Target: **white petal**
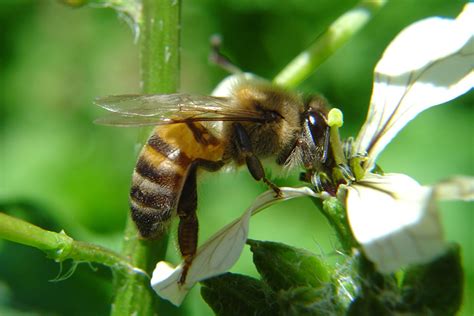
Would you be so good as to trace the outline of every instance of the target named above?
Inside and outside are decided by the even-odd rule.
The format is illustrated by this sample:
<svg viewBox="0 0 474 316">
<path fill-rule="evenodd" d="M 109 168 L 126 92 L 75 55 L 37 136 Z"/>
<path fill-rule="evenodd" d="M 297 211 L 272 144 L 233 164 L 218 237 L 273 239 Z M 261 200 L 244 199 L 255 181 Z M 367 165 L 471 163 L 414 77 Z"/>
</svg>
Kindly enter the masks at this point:
<svg viewBox="0 0 474 316">
<path fill-rule="evenodd" d="M 411 120 L 418 114 L 431 107 L 451 100 L 469 91 L 474 85 L 474 22 L 474 5 L 470 3 L 456 20 L 437 18 L 429 18 L 411 25 L 401 32 L 386 49 L 381 59 L 376 66 L 373 91 L 367 118 L 358 136 L 356 143 L 356 150 L 360 153 L 368 152 L 369 158 L 367 165 L 369 171 L 378 155 L 398 132 Z"/>
<path fill-rule="evenodd" d="M 227 77 L 222 80 L 212 92 L 212 96 L 219 97 L 231 97 L 233 93 L 234 88 L 241 83 L 247 81 L 263 81 L 265 80 L 251 73 L 242 73 L 240 74 L 234 74 Z"/>
<path fill-rule="evenodd" d="M 158 263 L 153 273 L 151 284 L 153 288 L 159 296 L 170 301 L 176 305 L 180 305 L 189 290 L 195 283 L 211 277 L 219 275 L 226 272 L 233 266 L 240 256 L 248 236 L 249 224 L 250 216 L 255 214 L 278 201 L 286 200 L 304 196 L 308 196 L 320 197 L 309 188 L 304 187 L 302 188 L 281 188 L 282 196 L 276 198 L 274 191 L 270 190 L 260 195 L 255 201 L 251 207 L 247 209 L 241 217 L 235 220 L 223 228 L 214 235 L 199 248 L 188 272 L 185 283 L 179 286 L 178 282 L 181 276 L 183 263 L 174 269 L 167 263 L 162 261 Z"/>
<path fill-rule="evenodd" d="M 468 176 L 456 176 L 437 183 L 434 187 L 435 198 L 438 200 L 459 200 L 470 201 L 474 200 L 474 177 Z"/>
<path fill-rule="evenodd" d="M 175 268 L 174 269 L 170 263 L 163 261 L 157 262 L 157 264 L 153 273 L 151 281 L 151 286 L 159 296 L 169 301 L 173 304 L 177 306 L 181 304 L 185 297 L 191 286 L 178 286 L 178 282 L 181 276 L 182 270 L 182 264 Z"/>
<path fill-rule="evenodd" d="M 367 174 L 363 180 L 348 187 L 346 205 L 350 225 L 356 239 L 361 245 L 366 255 L 376 266 L 377 270 L 383 273 L 391 273 L 408 264 L 427 263 L 443 252 L 445 248 L 441 227 L 438 216 L 433 204 L 432 189 L 419 185 L 414 179 L 402 174 L 389 174 L 383 175 Z"/>
</svg>

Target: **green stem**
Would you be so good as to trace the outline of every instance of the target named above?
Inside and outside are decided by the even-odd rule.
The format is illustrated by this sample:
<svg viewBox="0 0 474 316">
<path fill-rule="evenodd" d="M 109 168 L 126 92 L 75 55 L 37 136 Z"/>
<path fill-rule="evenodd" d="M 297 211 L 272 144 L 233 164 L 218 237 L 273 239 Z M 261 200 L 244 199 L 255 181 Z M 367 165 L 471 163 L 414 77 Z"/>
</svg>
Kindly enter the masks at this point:
<svg viewBox="0 0 474 316">
<path fill-rule="evenodd" d="M 324 61 L 346 42 L 369 21 L 380 8 L 384 6 L 387 0 L 363 0 L 351 10 L 341 16 L 329 26 L 329 28 L 323 33 L 312 43 L 310 47 L 301 53 L 282 70 L 274 79 L 274 83 L 290 88 L 294 88 L 304 80 Z"/>
<path fill-rule="evenodd" d="M 155 315 L 158 303 L 156 295 L 150 287 L 150 277 L 144 278 L 140 275 L 128 274 L 116 274 L 115 285 L 116 291 L 113 305 L 112 306 L 111 315 Z M 156 263 L 164 258 L 166 252 L 167 242 L 167 238 L 150 241 L 139 239 L 137 230 L 133 222 L 129 217 L 124 235 L 123 250 L 123 255 L 128 258 L 133 266 L 145 271 L 147 275 L 150 275 Z"/>
<path fill-rule="evenodd" d="M 58 233 L 46 230 L 17 218 L 1 213 L 0 214 L 0 238 L 8 240 L 33 247 L 43 251 L 51 258 L 59 262 L 69 259 L 79 262 L 95 262 L 132 274 L 143 275 L 140 270 L 136 269 L 130 265 L 127 259 L 116 253 L 108 249 L 96 245 L 74 240 L 63 232 Z"/>
<path fill-rule="evenodd" d="M 313 203 L 320 209 L 322 213 L 326 218 L 335 231 L 339 241 L 342 247 L 342 251 L 347 254 L 351 254 L 353 248 L 357 247 L 357 243 L 354 238 L 351 231 L 348 221 L 346 211 L 344 207 L 340 201 L 336 198 L 330 198 L 323 201 L 319 199 L 312 198 Z"/>
<path fill-rule="evenodd" d="M 141 67 L 142 87 L 144 93 L 172 93 L 177 91 L 179 84 L 179 40 L 180 18 L 180 0 L 143 0 L 143 22 L 141 30 Z"/>
<path fill-rule="evenodd" d="M 180 0 L 143 0 L 142 17 L 140 24 L 140 50 L 142 87 L 144 93 L 171 93 L 177 91 L 179 82 L 179 56 Z M 158 298 L 151 288 L 149 281 L 134 275 L 126 274 L 117 276 L 116 283 L 116 292 L 111 315 L 156 315 Z M 157 262 L 164 259 L 168 242 L 167 236 L 159 240 L 151 241 L 142 240 L 138 237 L 138 233 L 133 221 L 129 217 L 125 231 L 123 255 L 130 259 L 131 264 L 151 274 Z"/>
</svg>

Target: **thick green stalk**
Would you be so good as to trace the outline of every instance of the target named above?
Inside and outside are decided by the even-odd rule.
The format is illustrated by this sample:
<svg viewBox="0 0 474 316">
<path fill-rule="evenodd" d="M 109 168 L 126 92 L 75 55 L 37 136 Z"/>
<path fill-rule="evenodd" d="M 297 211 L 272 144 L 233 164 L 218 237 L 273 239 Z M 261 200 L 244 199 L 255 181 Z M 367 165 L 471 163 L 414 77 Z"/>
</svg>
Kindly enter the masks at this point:
<svg viewBox="0 0 474 316">
<path fill-rule="evenodd" d="M 369 21 L 379 9 L 385 5 L 386 0 L 363 0 L 351 10 L 345 13 L 330 25 L 327 30 L 318 37 L 310 46 L 310 47 L 301 53 L 282 70 L 273 80 L 276 84 L 290 88 L 294 88 L 309 76 L 316 68 L 345 43 Z"/>
<path fill-rule="evenodd" d="M 172 93 L 177 91 L 179 84 L 179 40 L 180 18 L 180 0 L 143 0 L 143 8 L 141 34 L 141 68 L 142 88 L 144 93 Z"/>
<path fill-rule="evenodd" d="M 168 93 L 177 92 L 179 81 L 179 41 L 180 19 L 180 0 L 143 0 L 142 15 L 139 22 L 140 38 L 140 51 L 142 87 L 144 93 Z M 132 274 L 117 275 L 116 286 L 116 295 L 112 309 L 112 315 L 157 315 L 157 308 L 158 298 L 151 288 L 149 281 Z M 168 241 L 167 237 L 154 241 L 146 241 L 138 238 L 137 228 L 129 217 L 127 224 L 124 241 L 123 255 L 130 259 L 132 265 L 150 274 L 157 262 L 164 259 Z"/>
</svg>

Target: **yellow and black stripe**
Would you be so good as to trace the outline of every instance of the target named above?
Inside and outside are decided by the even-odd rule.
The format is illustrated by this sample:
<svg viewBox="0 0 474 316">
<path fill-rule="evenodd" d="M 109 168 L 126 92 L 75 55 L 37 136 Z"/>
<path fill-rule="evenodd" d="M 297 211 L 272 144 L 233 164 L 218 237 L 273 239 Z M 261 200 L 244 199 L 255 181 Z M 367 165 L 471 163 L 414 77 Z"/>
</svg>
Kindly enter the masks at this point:
<svg viewBox="0 0 474 316">
<path fill-rule="evenodd" d="M 133 174 L 132 185 L 130 193 L 130 205 L 133 218 L 143 238 L 153 238 L 157 237 L 166 230 L 168 222 L 174 214 L 176 209 L 180 193 L 185 180 L 188 169 L 193 161 L 182 150 L 171 146 L 159 137 L 158 133 L 154 133 L 142 150 Z"/>
<path fill-rule="evenodd" d="M 132 216 L 143 238 L 158 238 L 162 232 L 166 230 L 169 221 L 176 213 L 180 196 L 192 165 L 205 162 L 204 167 L 208 164 L 222 159 L 224 147 L 220 140 L 216 138 L 202 125 L 198 123 L 189 124 L 185 123 L 157 126 L 140 154 L 133 176 L 130 194 L 130 200 Z M 184 195 L 189 194 L 184 191 Z"/>
</svg>

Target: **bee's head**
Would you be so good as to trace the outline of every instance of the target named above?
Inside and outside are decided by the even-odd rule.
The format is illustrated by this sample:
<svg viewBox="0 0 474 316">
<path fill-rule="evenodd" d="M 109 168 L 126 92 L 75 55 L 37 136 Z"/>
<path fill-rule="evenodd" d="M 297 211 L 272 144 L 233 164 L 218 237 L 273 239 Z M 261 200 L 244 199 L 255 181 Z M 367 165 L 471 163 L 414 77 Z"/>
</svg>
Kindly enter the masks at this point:
<svg viewBox="0 0 474 316">
<path fill-rule="evenodd" d="M 303 109 L 299 114 L 299 124 L 298 133 L 290 147 L 283 151 L 276 162 L 283 165 L 288 169 L 292 169 L 296 167 L 301 167 L 310 172 L 317 171 L 317 172 L 329 170 L 332 164 L 332 158 L 329 141 L 330 131 L 327 121 L 327 115 L 328 111 L 326 107 L 327 102 L 322 96 L 313 96 L 303 101 Z"/>
<path fill-rule="evenodd" d="M 314 96 L 305 101 L 305 109 L 302 114 L 301 121 L 303 125 L 301 130 L 300 143 L 296 145 L 299 147 L 300 155 L 303 166 L 306 170 L 320 170 L 328 161 L 330 157 L 329 142 L 329 127 L 326 120 L 327 110 L 326 106 L 327 102 L 322 96 Z"/>
<path fill-rule="evenodd" d="M 304 123 L 307 127 L 309 133 L 308 137 L 310 137 L 312 142 L 317 149 L 317 151 L 324 150 L 323 156 L 325 157 L 320 157 L 323 163 L 325 162 L 329 143 L 329 127 L 327 123 L 328 104 L 327 100 L 323 97 L 319 95 L 316 95 L 309 98 L 305 104 Z"/>
<path fill-rule="evenodd" d="M 328 136 L 328 126 L 326 120 L 325 114 L 318 110 L 311 109 L 305 113 L 305 123 L 309 131 L 309 135 L 313 144 L 318 147 L 323 146 Z"/>
</svg>

